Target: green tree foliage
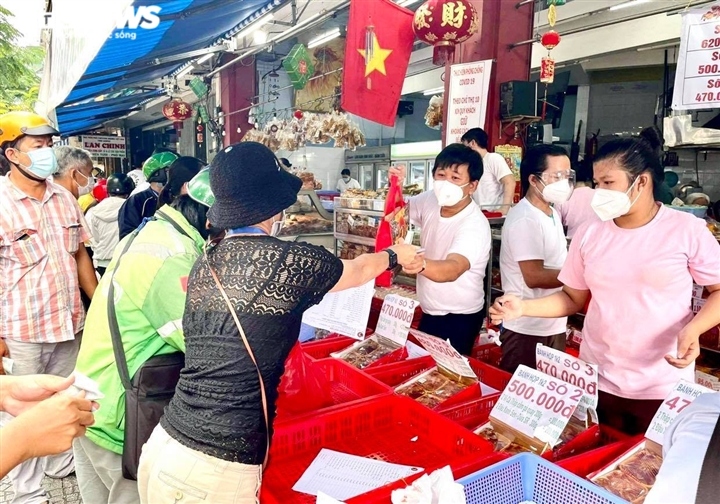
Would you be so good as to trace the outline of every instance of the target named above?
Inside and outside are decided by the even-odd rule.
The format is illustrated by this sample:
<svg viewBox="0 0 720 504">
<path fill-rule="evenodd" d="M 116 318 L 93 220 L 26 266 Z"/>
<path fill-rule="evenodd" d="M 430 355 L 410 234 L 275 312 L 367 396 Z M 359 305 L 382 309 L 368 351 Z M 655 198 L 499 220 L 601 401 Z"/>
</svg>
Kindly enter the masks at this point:
<svg viewBox="0 0 720 504">
<path fill-rule="evenodd" d="M 14 110 L 32 110 L 38 96 L 41 70 L 44 57 L 44 50 L 40 47 L 21 47 L 17 44 L 20 34 L 14 26 L 12 20 L 13 14 L 8 10 L 0 6 L 0 114 Z"/>
</svg>

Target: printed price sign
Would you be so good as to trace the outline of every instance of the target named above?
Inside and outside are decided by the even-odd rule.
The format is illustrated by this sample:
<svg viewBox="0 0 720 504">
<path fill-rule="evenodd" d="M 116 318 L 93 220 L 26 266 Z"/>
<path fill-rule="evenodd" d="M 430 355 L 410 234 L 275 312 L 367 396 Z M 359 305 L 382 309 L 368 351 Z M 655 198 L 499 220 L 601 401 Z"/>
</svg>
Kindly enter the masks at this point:
<svg viewBox="0 0 720 504">
<path fill-rule="evenodd" d="M 672 108 L 676 110 L 685 110 L 715 108 L 720 105 L 720 11 L 716 4 L 682 12 L 683 20 L 680 45 L 672 104 Z"/>
<path fill-rule="evenodd" d="M 666 430 L 680 413 L 691 404 L 699 395 L 713 391 L 703 386 L 683 380 L 676 384 L 673 390 L 667 397 L 656 413 L 646 433 L 646 438 L 662 446 L 664 439 L 664 434 Z"/>
<path fill-rule="evenodd" d="M 699 313 L 706 303 L 707 300 L 703 299 L 701 299 L 693 298 L 692 306 L 692 310 L 694 314 L 695 314 Z"/>
<path fill-rule="evenodd" d="M 477 376 L 467 362 L 455 349 L 448 341 L 414 330 L 409 330 L 430 354 L 436 362 L 436 363 L 454 373 L 464 377 L 468 377 L 477 379 Z"/>
<path fill-rule="evenodd" d="M 490 414 L 490 418 L 502 422 L 521 433 L 553 446 L 557 445 L 559 438 L 576 409 L 584 394 L 583 389 L 564 383 L 526 366 L 520 365 Z"/>
<path fill-rule="evenodd" d="M 400 346 L 404 346 L 407 340 L 409 330 L 413 320 L 417 301 L 396 295 L 390 294 L 385 297 L 376 328 L 375 334 L 387 338 Z"/>
<path fill-rule="evenodd" d="M 579 404 L 576 414 L 581 420 L 587 419 L 587 409 L 596 410 L 598 405 L 598 365 L 592 365 L 566 353 L 538 344 L 536 348 L 536 361 L 538 370 L 548 375 L 559 379 L 568 384 L 579 387 L 585 392 Z"/>
<path fill-rule="evenodd" d="M 695 370 L 695 383 L 702 386 L 706 387 L 715 391 L 720 391 L 720 379 L 717 377 L 707 373 L 701 371 Z"/>
</svg>

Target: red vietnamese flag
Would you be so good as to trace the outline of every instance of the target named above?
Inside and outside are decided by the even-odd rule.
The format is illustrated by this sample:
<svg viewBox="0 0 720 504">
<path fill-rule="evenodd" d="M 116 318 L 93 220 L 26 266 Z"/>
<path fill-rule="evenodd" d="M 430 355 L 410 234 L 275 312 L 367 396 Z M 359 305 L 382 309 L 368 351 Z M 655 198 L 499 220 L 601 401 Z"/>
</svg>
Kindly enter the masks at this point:
<svg viewBox="0 0 720 504">
<path fill-rule="evenodd" d="M 394 126 L 399 101 L 408 66 L 414 40 L 414 33 L 412 29 L 413 13 L 389 0 L 351 0 L 347 32 L 342 89 L 342 110 L 387 126 Z M 366 40 L 371 47 L 366 55 Z"/>
</svg>

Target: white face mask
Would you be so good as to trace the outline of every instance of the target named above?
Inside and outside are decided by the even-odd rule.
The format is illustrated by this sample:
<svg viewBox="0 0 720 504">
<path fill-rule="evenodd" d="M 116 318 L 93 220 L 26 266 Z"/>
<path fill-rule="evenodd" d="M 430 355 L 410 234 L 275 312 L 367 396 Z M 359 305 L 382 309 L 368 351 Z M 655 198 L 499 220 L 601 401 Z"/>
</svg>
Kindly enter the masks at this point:
<svg viewBox="0 0 720 504">
<path fill-rule="evenodd" d="M 437 180 L 433 182 L 433 191 L 441 207 L 447 207 L 456 205 L 466 197 L 462 189 L 470 183 L 460 186 L 456 185 L 447 180 Z"/>
<path fill-rule="evenodd" d="M 79 185 L 76 180 L 78 191 L 78 197 L 80 197 L 91 193 L 94 188 L 95 184 L 95 178 L 91 176 L 89 178 L 80 172 L 76 172 L 87 180 L 86 184 L 83 186 Z"/>
<path fill-rule="evenodd" d="M 631 191 L 638 179 L 636 178 L 626 192 L 604 189 L 596 189 L 591 204 L 594 211 L 602 221 L 608 221 L 626 215 L 630 210 L 642 192 L 641 189 L 634 201 L 631 201 L 628 195 Z"/>
<path fill-rule="evenodd" d="M 569 200 L 574 190 L 574 187 L 567 178 L 559 181 L 548 184 L 546 184 L 541 180 L 544 186 L 541 192 L 543 198 L 546 202 L 554 204 L 563 204 Z"/>
<path fill-rule="evenodd" d="M 284 226 L 284 224 L 286 217 L 285 211 L 283 209 L 280 220 L 276 221 L 275 220 L 272 224 L 270 235 L 270 236 L 277 237 L 280 233 L 282 229 Z"/>
</svg>

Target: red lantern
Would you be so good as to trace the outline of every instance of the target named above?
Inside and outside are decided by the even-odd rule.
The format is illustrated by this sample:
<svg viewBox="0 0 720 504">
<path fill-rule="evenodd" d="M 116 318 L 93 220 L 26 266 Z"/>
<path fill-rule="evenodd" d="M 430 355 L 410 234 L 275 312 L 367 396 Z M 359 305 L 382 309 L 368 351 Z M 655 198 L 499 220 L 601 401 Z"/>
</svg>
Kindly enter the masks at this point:
<svg viewBox="0 0 720 504">
<path fill-rule="evenodd" d="M 294 117 L 299 120 L 301 120 L 303 117 L 304 116 L 302 111 L 300 110 L 296 110 L 294 113 Z"/>
<path fill-rule="evenodd" d="M 560 43 L 561 39 L 560 35 L 554 30 L 551 30 L 541 36 L 541 43 L 547 50 L 551 50 L 557 46 Z"/>
<path fill-rule="evenodd" d="M 413 22 L 413 30 L 419 39 L 434 46 L 433 63 L 437 65 L 443 65 L 450 61 L 453 54 L 455 45 L 459 44 L 467 40 L 478 31 L 480 19 L 473 5 L 468 0 L 428 0 L 416 10 Z"/>
<path fill-rule="evenodd" d="M 173 122 L 175 129 L 180 137 L 180 130 L 182 130 L 183 122 L 192 116 L 192 109 L 191 105 L 179 99 L 174 99 L 163 106 L 162 112 L 165 117 Z"/>
</svg>

